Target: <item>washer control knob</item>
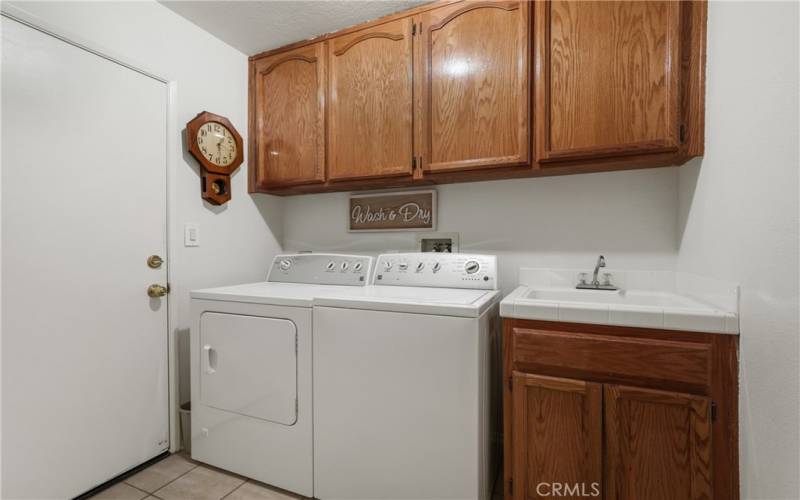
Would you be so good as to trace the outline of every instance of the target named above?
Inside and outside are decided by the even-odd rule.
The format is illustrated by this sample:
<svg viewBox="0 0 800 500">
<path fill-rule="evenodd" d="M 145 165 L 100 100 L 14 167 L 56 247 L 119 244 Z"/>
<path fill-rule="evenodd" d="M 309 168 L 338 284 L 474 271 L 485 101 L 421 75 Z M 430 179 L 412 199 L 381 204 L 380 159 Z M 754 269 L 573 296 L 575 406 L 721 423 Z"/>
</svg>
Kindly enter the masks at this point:
<svg viewBox="0 0 800 500">
<path fill-rule="evenodd" d="M 292 261 L 288 259 L 281 259 L 279 263 L 279 268 L 283 271 L 287 271 L 291 268 L 292 264 Z"/>
<path fill-rule="evenodd" d="M 420 272 L 424 269 L 425 265 L 425 263 L 423 262 L 419 262 L 416 267 L 416 272 Z"/>
<path fill-rule="evenodd" d="M 391 270 L 393 266 L 392 262 L 387 260 L 388 261 L 384 261 L 384 270 L 388 272 L 389 271 Z"/>
<path fill-rule="evenodd" d="M 402 263 L 401 261 L 398 265 L 399 270 L 404 271 L 408 269 L 408 263 L 404 261 Z"/>
<path fill-rule="evenodd" d="M 466 263 L 464 267 L 464 268 L 467 274 L 474 274 L 478 272 L 480 268 L 480 264 L 477 261 L 471 260 L 467 262 Z"/>
<path fill-rule="evenodd" d="M 364 265 L 360 262 L 358 262 L 354 264 L 353 269 L 354 272 L 360 272 L 363 266 Z"/>
<path fill-rule="evenodd" d="M 432 268 L 433 273 L 434 273 L 438 272 L 441 268 L 441 263 L 439 262 L 435 262 Z"/>
<path fill-rule="evenodd" d="M 340 267 L 342 272 L 345 272 L 349 267 L 349 263 L 345 261 L 341 263 Z"/>
<path fill-rule="evenodd" d="M 337 264 L 333 261 L 331 261 L 326 265 L 326 269 L 329 271 L 333 271 L 335 269 L 336 265 Z"/>
</svg>

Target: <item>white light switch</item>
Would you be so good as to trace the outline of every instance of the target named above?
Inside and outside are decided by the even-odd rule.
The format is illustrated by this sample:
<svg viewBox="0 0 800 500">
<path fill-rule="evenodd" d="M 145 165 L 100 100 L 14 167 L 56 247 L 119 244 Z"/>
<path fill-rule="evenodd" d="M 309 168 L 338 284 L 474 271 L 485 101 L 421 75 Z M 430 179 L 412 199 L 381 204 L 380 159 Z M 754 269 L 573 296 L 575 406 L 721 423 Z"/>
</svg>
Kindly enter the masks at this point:
<svg viewBox="0 0 800 500">
<path fill-rule="evenodd" d="M 199 246 L 200 242 L 200 231 L 199 224 L 193 223 L 186 223 L 184 230 L 184 246 L 189 247 L 194 247 Z"/>
</svg>

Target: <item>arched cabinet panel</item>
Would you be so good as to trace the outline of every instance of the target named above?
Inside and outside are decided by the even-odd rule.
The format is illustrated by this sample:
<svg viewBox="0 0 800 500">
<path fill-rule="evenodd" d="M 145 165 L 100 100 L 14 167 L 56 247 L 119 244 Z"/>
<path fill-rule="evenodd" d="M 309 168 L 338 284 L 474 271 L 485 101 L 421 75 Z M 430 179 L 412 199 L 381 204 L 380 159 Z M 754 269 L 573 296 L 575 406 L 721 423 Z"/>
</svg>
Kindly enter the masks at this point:
<svg viewBox="0 0 800 500">
<path fill-rule="evenodd" d="M 422 75 L 418 87 L 420 120 L 417 129 L 422 167 L 425 173 L 527 164 L 529 155 L 530 89 L 529 66 L 529 4 L 525 1 L 485 1 L 452 4 L 426 12 L 422 19 L 419 38 Z"/>
<path fill-rule="evenodd" d="M 251 190 L 256 190 L 294 185 L 325 182 L 324 110 L 325 100 L 325 59 L 324 42 L 258 60 L 251 68 L 251 106 L 256 112 L 251 114 Z"/>
<path fill-rule="evenodd" d="M 329 180 L 335 181 L 411 175 L 412 171 L 412 77 L 412 22 L 409 17 L 335 38 L 329 42 L 328 52 L 330 64 L 329 83 L 329 122 L 328 133 L 329 159 Z"/>
</svg>

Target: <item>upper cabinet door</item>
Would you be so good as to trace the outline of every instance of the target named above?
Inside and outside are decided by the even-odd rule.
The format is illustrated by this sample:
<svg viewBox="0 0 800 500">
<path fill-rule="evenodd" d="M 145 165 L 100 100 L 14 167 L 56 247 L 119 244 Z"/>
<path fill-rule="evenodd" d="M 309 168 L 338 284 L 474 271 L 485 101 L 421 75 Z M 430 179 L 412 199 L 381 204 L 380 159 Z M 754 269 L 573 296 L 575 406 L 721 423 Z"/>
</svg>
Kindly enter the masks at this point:
<svg viewBox="0 0 800 500">
<path fill-rule="evenodd" d="M 334 180 L 362 179 L 412 174 L 412 77 L 412 22 L 410 18 L 404 18 L 338 37 L 329 41 L 330 80 L 329 99 L 329 179 Z"/>
<path fill-rule="evenodd" d="M 677 151 L 679 145 L 681 10 L 686 2 L 668 1 L 543 1 L 536 3 L 534 17 L 535 27 L 535 106 L 536 133 L 534 139 L 538 161 L 543 162 Z"/>
<path fill-rule="evenodd" d="M 325 180 L 324 110 L 325 100 L 325 58 L 324 43 L 318 43 L 255 61 L 251 71 L 251 157 L 251 190 L 260 190 L 275 187 L 321 182 Z"/>
<path fill-rule="evenodd" d="M 641 499 L 664 500 L 682 499 L 693 500 L 713 499 L 712 484 L 711 408 L 709 398 L 680 393 L 613 385 L 605 385 L 606 476 L 605 500 L 636 500 Z"/>
<path fill-rule="evenodd" d="M 418 111 L 417 138 L 424 172 L 435 172 L 525 164 L 529 157 L 529 32 L 530 18 L 528 1 L 479 1 L 454 4 L 429 11 L 422 16 L 419 40 L 422 77 L 418 81 Z"/>
</svg>

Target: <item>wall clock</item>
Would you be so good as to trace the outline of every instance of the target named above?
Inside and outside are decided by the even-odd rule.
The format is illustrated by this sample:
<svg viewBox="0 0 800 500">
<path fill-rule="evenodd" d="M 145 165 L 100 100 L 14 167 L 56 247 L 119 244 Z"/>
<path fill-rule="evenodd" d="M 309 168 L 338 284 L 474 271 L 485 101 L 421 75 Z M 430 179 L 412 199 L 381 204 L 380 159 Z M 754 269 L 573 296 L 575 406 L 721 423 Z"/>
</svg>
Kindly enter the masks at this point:
<svg viewBox="0 0 800 500">
<path fill-rule="evenodd" d="M 231 196 L 230 176 L 243 163 L 243 142 L 241 136 L 229 120 L 225 117 L 205 111 L 200 113 L 186 125 L 188 150 L 200 164 L 203 170 L 202 175 L 202 197 L 211 203 L 220 205 L 230 200 Z"/>
</svg>

